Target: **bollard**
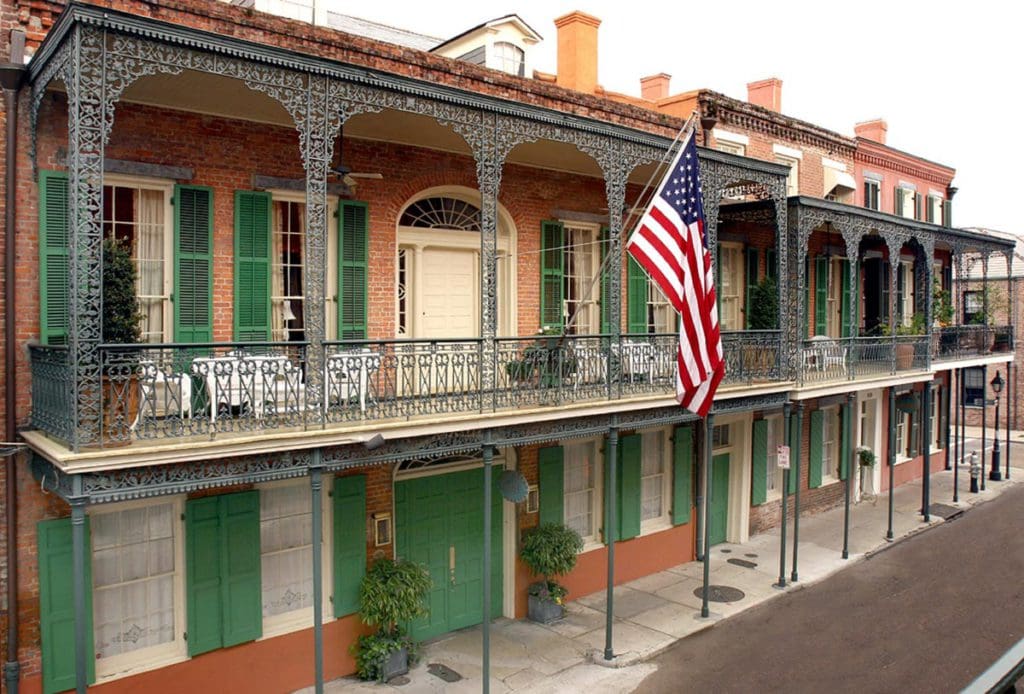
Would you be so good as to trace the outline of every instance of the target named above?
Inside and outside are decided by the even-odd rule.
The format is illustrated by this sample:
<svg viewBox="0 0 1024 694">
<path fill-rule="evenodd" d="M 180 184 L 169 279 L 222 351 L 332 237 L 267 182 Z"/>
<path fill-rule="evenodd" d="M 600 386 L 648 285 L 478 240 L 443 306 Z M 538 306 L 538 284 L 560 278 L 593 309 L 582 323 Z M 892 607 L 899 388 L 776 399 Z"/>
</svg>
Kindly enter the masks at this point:
<svg viewBox="0 0 1024 694">
<path fill-rule="evenodd" d="M 979 493 L 979 479 L 981 472 L 977 451 L 972 451 L 970 455 L 970 492 L 975 493 Z"/>
</svg>

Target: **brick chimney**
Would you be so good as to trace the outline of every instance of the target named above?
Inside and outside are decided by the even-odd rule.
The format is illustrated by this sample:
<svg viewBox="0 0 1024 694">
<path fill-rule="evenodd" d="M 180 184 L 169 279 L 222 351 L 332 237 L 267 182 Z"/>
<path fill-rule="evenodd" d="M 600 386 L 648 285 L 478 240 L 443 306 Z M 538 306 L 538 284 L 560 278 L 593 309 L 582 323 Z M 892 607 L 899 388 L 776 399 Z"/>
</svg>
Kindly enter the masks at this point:
<svg viewBox="0 0 1024 694">
<path fill-rule="evenodd" d="M 665 98 L 669 95 L 669 87 L 671 76 L 665 73 L 660 73 L 640 78 L 641 92 L 641 97 L 646 100 L 655 101 Z"/>
<path fill-rule="evenodd" d="M 762 80 L 748 83 L 748 101 L 755 105 L 763 107 L 776 112 L 781 112 L 782 80 L 774 77 Z"/>
<path fill-rule="evenodd" d="M 884 145 L 886 143 L 887 125 L 885 119 L 876 119 L 868 121 L 862 122 L 856 124 L 854 130 L 856 136 L 865 139 Z"/>
<path fill-rule="evenodd" d="M 594 93 L 597 85 L 598 39 L 598 28 L 602 20 L 579 11 L 575 11 L 554 20 L 557 31 L 558 44 L 557 49 L 557 84 L 564 87 L 586 93 Z"/>
</svg>

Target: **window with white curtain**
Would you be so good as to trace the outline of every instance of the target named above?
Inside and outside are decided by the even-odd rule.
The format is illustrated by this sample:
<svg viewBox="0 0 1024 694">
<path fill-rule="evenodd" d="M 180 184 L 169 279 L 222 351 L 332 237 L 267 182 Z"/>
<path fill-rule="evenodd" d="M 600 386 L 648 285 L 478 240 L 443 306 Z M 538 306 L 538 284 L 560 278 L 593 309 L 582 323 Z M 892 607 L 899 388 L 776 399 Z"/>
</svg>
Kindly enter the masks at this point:
<svg viewBox="0 0 1024 694">
<path fill-rule="evenodd" d="M 273 200 L 273 211 L 271 275 L 271 300 L 272 340 L 277 341 L 301 341 L 305 339 L 304 326 L 304 305 L 303 284 L 305 237 L 305 203 L 296 201 L 284 200 Z"/>
<path fill-rule="evenodd" d="M 142 341 L 151 343 L 168 342 L 172 336 L 173 313 L 170 301 L 173 284 L 173 235 L 169 228 L 169 186 L 156 183 L 112 182 L 103 188 L 103 211 L 102 220 L 104 237 L 115 239 L 129 249 L 135 261 L 137 274 L 136 291 L 140 304 Z"/>
<path fill-rule="evenodd" d="M 648 323 L 648 332 L 657 334 L 672 333 L 676 330 L 676 313 L 661 289 L 654 281 L 649 279 L 647 283 L 648 289 L 647 309 Z"/>
<path fill-rule="evenodd" d="M 566 223 L 564 227 L 566 249 L 565 260 L 563 317 L 566 323 L 575 315 L 575 319 L 572 326 L 567 327 L 566 332 L 577 334 L 594 334 L 600 332 L 600 321 L 599 306 L 601 290 L 600 285 L 596 278 L 601 261 L 601 255 L 598 227 L 585 225 Z"/>
<path fill-rule="evenodd" d="M 313 600 L 312 551 L 312 513 L 309 487 L 303 483 L 283 486 L 273 486 L 260 489 L 260 528 L 262 591 L 262 611 L 265 619 L 286 615 L 293 617 L 311 616 Z"/>
<path fill-rule="evenodd" d="M 642 432 L 641 439 L 641 531 L 652 530 L 668 524 L 669 513 L 668 491 L 670 486 L 669 465 L 667 457 L 667 430 L 661 429 L 654 431 Z"/>
<path fill-rule="evenodd" d="M 822 464 L 822 475 L 824 480 L 839 478 L 840 438 L 840 418 L 838 405 L 823 409 Z"/>
<path fill-rule="evenodd" d="M 598 458 L 595 441 L 566 443 L 563 448 L 564 456 L 564 523 L 579 533 L 585 544 L 599 541 L 600 499 Z"/>
<path fill-rule="evenodd" d="M 939 423 L 941 420 L 940 410 L 941 398 L 941 389 L 937 387 L 931 390 L 930 413 L 929 412 L 930 421 L 930 431 L 931 439 L 930 444 L 932 454 L 942 448 L 942 437 L 939 428 Z"/>
<path fill-rule="evenodd" d="M 122 671 L 128 659 L 161 659 L 177 654 L 182 650 L 181 629 L 177 622 L 176 611 L 182 612 L 177 582 L 180 578 L 178 554 L 180 508 L 176 500 L 90 514 L 92 553 L 94 649 L 100 676 L 111 670 Z"/>
</svg>

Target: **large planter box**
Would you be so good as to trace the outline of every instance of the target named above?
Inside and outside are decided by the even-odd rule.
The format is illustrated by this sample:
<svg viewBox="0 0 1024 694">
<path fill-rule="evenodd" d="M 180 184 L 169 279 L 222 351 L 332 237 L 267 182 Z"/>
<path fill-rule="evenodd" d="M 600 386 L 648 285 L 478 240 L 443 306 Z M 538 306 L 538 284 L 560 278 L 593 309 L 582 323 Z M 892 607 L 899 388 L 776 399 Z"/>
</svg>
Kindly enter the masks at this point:
<svg viewBox="0 0 1024 694">
<path fill-rule="evenodd" d="M 902 371 L 911 369 L 913 366 L 915 349 L 913 344 L 898 344 L 895 345 L 895 355 L 896 369 Z"/>
<path fill-rule="evenodd" d="M 395 677 L 406 674 L 409 670 L 408 651 L 405 647 L 391 652 L 386 660 L 383 664 L 383 681 L 386 682 Z"/>
<path fill-rule="evenodd" d="M 533 595 L 528 595 L 528 618 L 532 621 L 544 624 L 548 624 L 563 618 L 564 616 L 564 606 L 549 600 L 545 600 Z"/>
</svg>

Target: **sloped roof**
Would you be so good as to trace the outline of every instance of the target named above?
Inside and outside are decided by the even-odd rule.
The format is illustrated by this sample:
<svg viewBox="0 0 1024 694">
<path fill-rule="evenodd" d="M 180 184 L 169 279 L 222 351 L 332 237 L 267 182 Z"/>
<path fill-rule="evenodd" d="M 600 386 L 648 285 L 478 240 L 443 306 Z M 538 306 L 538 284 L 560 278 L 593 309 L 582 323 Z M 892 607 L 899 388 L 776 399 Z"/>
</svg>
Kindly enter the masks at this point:
<svg viewBox="0 0 1024 694">
<path fill-rule="evenodd" d="M 442 42 L 442 38 L 427 35 L 348 15 L 327 11 L 326 26 L 351 34 L 383 42 L 424 51 L 428 51 Z"/>
</svg>

